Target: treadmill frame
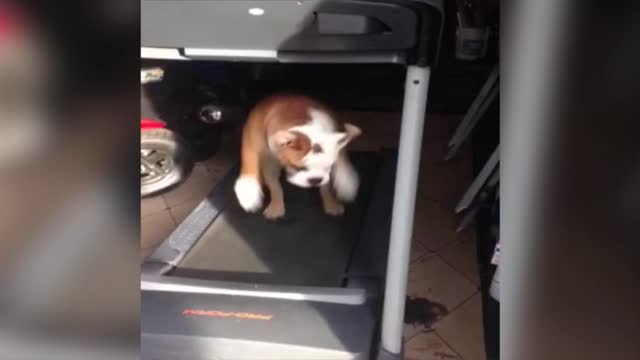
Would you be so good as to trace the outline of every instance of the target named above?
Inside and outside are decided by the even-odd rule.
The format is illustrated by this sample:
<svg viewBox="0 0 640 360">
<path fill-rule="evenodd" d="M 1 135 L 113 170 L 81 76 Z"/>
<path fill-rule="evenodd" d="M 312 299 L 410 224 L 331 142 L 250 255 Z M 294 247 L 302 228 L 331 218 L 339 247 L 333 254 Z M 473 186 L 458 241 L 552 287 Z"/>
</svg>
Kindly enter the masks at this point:
<svg viewBox="0 0 640 360">
<path fill-rule="evenodd" d="M 407 67 L 401 128 L 396 170 L 391 227 L 386 273 L 381 329 L 381 339 L 379 359 L 399 359 L 403 349 L 402 343 L 406 291 L 413 229 L 417 184 L 418 179 L 430 73 L 430 66 L 423 67 L 412 65 Z M 161 275 L 178 264 L 208 227 L 211 218 L 215 218 L 220 210 L 215 200 L 223 202 L 222 193 L 209 197 L 215 201 L 202 201 L 193 212 L 203 218 L 194 228 L 194 222 L 180 224 L 167 240 L 163 242 L 144 264 L 141 279 L 141 290 L 220 294 L 330 302 L 342 304 L 363 304 L 367 295 L 363 289 L 344 289 L 336 293 L 332 288 L 278 286 L 262 285 L 258 288 L 237 283 L 189 279 L 188 284 L 183 277 L 178 281 Z"/>
<path fill-rule="evenodd" d="M 423 67 L 412 65 L 407 68 L 400 138 L 399 142 L 390 239 L 386 278 L 385 284 L 381 341 L 381 350 L 394 354 L 400 354 L 402 350 L 402 343 L 406 292 L 414 219 L 417 184 L 419 173 L 422 142 L 431 67 Z"/>
<path fill-rule="evenodd" d="M 380 360 L 402 359 L 403 354 L 403 329 L 407 281 L 409 265 L 422 141 L 432 60 L 407 65 L 404 97 L 395 181 L 392 216 L 387 263 L 379 349 L 376 357 Z M 363 289 L 343 289 L 349 291 L 336 293 L 329 288 L 258 286 L 202 280 L 172 281 L 170 277 L 159 276 L 178 264 L 193 244 L 183 241 L 188 238 L 199 239 L 193 232 L 204 232 L 209 224 L 205 219 L 198 228 L 179 226 L 169 238 L 151 255 L 150 260 L 143 264 L 141 290 L 191 292 L 242 295 L 288 299 L 305 299 L 342 304 L 363 304 L 367 295 Z M 347 62 L 407 63 L 407 59 L 397 54 L 384 53 L 376 54 L 290 54 L 280 59 L 277 51 L 213 49 L 183 49 L 141 47 L 141 58 L 181 60 L 227 60 L 336 63 Z M 214 194 L 212 202 L 202 202 L 194 211 L 209 217 L 212 212 L 218 212 Z M 442 6 L 436 2 L 420 0 L 434 7 L 442 16 Z M 442 24 L 436 40 L 439 44 L 442 29 Z M 424 31 L 419 36 L 425 36 Z"/>
</svg>

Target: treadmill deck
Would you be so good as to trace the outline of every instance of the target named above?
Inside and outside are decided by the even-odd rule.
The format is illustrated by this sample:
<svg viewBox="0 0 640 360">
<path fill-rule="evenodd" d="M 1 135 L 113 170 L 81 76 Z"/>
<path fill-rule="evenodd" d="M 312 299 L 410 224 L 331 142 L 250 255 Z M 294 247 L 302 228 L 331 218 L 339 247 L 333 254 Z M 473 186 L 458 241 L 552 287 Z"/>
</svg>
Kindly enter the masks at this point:
<svg viewBox="0 0 640 360">
<path fill-rule="evenodd" d="M 337 287 L 342 286 L 344 277 L 350 262 L 351 255 L 361 235 L 361 230 L 376 179 L 380 162 L 378 153 L 351 153 L 351 159 L 360 174 L 361 182 L 359 193 L 354 203 L 347 205 L 343 216 L 335 217 L 324 214 L 317 189 L 301 189 L 282 181 L 287 213 L 284 220 L 272 221 L 265 219 L 261 213 L 249 214 L 242 210 L 233 194 L 233 181 L 222 181 L 224 194 L 230 194 L 223 210 L 207 229 L 202 236 L 174 270 L 171 275 L 218 280 L 287 285 L 322 286 Z M 237 177 L 237 172 L 231 172 L 225 176 Z"/>
</svg>

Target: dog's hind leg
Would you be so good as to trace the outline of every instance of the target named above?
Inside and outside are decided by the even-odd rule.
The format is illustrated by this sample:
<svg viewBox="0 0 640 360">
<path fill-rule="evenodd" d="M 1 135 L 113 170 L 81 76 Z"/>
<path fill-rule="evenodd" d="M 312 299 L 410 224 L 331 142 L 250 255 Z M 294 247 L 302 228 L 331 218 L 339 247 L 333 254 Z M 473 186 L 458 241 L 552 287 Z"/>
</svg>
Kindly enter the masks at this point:
<svg viewBox="0 0 640 360">
<path fill-rule="evenodd" d="M 339 156 L 333 170 L 332 177 L 332 181 L 335 192 L 338 199 L 344 202 L 353 202 L 357 195 L 360 183 L 358 173 L 350 161 L 345 151 L 342 151 Z"/>
</svg>

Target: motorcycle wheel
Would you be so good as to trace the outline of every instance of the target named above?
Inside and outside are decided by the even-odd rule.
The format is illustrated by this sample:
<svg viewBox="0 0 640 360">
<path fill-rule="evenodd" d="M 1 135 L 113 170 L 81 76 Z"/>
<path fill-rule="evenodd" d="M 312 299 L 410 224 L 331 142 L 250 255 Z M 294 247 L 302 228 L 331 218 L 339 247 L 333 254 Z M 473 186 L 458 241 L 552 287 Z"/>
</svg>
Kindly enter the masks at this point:
<svg viewBox="0 0 640 360">
<path fill-rule="evenodd" d="M 193 166 L 193 162 L 191 152 L 187 143 L 176 133 L 167 129 L 154 129 L 150 130 L 142 130 L 141 135 L 141 196 L 146 197 L 168 189 L 182 182 L 189 174 Z"/>
</svg>

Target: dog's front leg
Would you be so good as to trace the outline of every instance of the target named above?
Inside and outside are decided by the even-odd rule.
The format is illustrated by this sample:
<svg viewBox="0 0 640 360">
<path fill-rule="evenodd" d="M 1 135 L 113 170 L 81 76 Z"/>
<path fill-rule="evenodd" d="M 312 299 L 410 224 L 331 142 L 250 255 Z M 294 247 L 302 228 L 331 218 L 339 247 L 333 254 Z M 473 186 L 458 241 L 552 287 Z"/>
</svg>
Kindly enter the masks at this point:
<svg viewBox="0 0 640 360">
<path fill-rule="evenodd" d="M 263 195 L 262 184 L 260 180 L 260 175 L 261 161 L 259 136 L 254 135 L 256 132 L 255 127 L 245 127 L 242 137 L 241 158 L 241 166 L 240 175 L 234 186 L 234 190 L 239 203 L 244 210 L 251 213 L 256 212 L 262 207 L 264 194 Z"/>
<path fill-rule="evenodd" d="M 274 220 L 283 217 L 285 214 L 285 207 L 282 187 L 279 179 L 282 167 L 276 159 L 270 158 L 266 158 L 263 162 L 264 166 L 262 167 L 262 171 L 264 182 L 269 190 L 270 194 L 270 202 L 263 212 L 264 216 L 268 219 Z"/>
<path fill-rule="evenodd" d="M 321 186 L 319 190 L 321 197 L 323 206 L 325 213 L 330 215 L 337 216 L 344 214 L 344 206 L 334 195 L 332 191 L 330 183 Z"/>
</svg>

